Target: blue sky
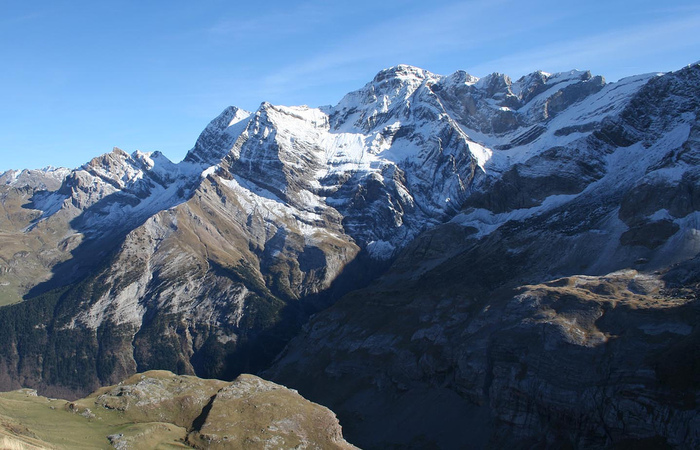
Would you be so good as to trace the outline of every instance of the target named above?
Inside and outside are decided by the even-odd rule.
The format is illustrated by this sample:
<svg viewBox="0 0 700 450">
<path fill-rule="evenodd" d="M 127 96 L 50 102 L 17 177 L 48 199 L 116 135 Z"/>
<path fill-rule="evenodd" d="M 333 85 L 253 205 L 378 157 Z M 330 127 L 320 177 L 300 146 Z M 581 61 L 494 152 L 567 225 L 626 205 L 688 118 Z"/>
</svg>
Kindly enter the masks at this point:
<svg viewBox="0 0 700 450">
<path fill-rule="evenodd" d="M 383 68 L 406 62 L 445 75 L 461 68 L 478 77 L 497 71 L 517 78 L 536 69 L 552 72 L 586 68 L 610 81 L 638 73 L 675 70 L 700 59 L 700 6 L 697 1 L 673 0 L 664 2 L 641 0 L 576 1 L 498 0 L 452 1 L 325 1 L 285 2 L 272 0 L 243 2 L 211 0 L 194 1 L 0 1 L 0 172 L 12 168 L 36 168 L 48 165 L 75 167 L 117 146 L 125 150 L 161 151 L 173 161 L 180 161 L 206 124 L 229 104 L 255 111 L 262 101 L 286 105 L 307 104 L 313 106 L 336 103 L 347 92 L 361 87 Z"/>
</svg>

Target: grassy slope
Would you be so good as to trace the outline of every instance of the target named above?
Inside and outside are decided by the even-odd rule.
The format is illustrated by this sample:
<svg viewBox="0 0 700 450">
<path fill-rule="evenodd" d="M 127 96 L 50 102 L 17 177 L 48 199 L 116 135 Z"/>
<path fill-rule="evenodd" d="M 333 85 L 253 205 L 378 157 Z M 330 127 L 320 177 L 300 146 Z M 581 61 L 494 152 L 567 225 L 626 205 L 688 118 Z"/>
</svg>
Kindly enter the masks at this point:
<svg viewBox="0 0 700 450">
<path fill-rule="evenodd" d="M 71 402 L 38 396 L 33 396 L 25 391 L 16 391 L 0 394 L 0 432 L 13 438 L 27 443 L 52 448 L 90 449 L 101 448 L 108 449 L 113 448 L 107 436 L 123 433 L 125 439 L 138 439 L 139 445 L 133 448 L 187 448 L 181 442 L 186 437 L 186 430 L 173 424 L 153 423 L 143 423 L 135 424 L 130 418 L 119 412 L 100 408 L 89 409 L 95 416 L 86 413 L 82 408 L 77 411 L 71 411 Z"/>
<path fill-rule="evenodd" d="M 250 375 L 244 375 L 232 383 L 187 376 L 178 376 L 166 371 L 151 371 L 133 376 L 118 385 L 100 389 L 90 396 L 74 402 L 37 396 L 35 391 L 26 389 L 0 394 L 0 448 L 32 449 L 39 448 L 74 449 L 127 449 L 226 448 L 262 448 L 271 443 L 304 443 L 312 448 L 353 449 L 343 439 L 336 419 L 332 412 L 303 398 L 293 391 Z"/>
</svg>

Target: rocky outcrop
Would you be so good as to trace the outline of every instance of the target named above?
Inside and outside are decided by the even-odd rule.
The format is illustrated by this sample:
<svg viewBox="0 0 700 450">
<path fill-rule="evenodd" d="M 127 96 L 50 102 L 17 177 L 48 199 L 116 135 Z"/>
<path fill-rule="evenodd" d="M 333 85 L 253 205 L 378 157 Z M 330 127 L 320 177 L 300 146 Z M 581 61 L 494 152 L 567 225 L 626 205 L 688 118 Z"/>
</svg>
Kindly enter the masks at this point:
<svg viewBox="0 0 700 450">
<path fill-rule="evenodd" d="M 304 395 L 331 406 L 338 413 L 349 438 L 364 448 L 437 446 L 443 448 L 492 446 L 602 448 L 630 445 L 645 445 L 690 448 L 697 446 L 697 406 L 700 395 L 697 328 L 698 292 L 696 268 L 681 266 L 655 276 L 631 270 L 600 276 L 572 276 L 533 285 L 512 286 L 516 281 L 507 277 L 519 267 L 516 259 L 508 261 L 477 253 L 476 249 L 414 280 L 375 286 L 345 298 L 313 319 L 266 375 L 299 388 Z M 673 272 L 684 273 L 684 283 L 674 281 Z M 446 281 L 457 275 L 461 276 L 460 282 Z"/>
<path fill-rule="evenodd" d="M 343 439 L 341 427 L 332 411 L 306 400 L 294 391 L 251 375 L 242 375 L 232 382 L 207 380 L 160 371 L 151 371 L 135 375 L 117 385 L 102 388 L 86 398 L 70 402 L 37 396 L 36 391 L 24 390 L 0 394 L 0 442 L 11 448 L 96 448 L 141 449 L 176 446 L 190 448 L 257 448 L 356 449 Z"/>
<path fill-rule="evenodd" d="M 355 448 L 344 440 L 337 418 L 331 411 L 319 405 L 309 402 L 294 391 L 250 375 L 241 375 L 232 383 L 219 390 L 209 405 L 208 410 L 200 426 L 188 436 L 188 443 L 198 448 L 222 449 L 235 447 L 258 448 L 285 448 L 350 449 Z"/>
<path fill-rule="evenodd" d="M 314 317 L 267 373 L 270 378 L 297 387 L 303 394 L 334 408 L 352 439 L 366 448 L 488 446 L 601 448 L 635 446 L 690 448 L 697 446 L 698 355 L 697 326 L 697 214 L 693 205 L 695 164 L 690 163 L 700 150 L 696 140 L 698 66 L 694 66 L 651 80 L 610 118 L 583 113 L 597 124 L 558 135 L 576 137 L 565 145 L 522 157 L 536 145 L 549 142 L 552 129 L 563 130 L 560 114 L 550 120 L 549 128 L 533 139 L 502 151 L 512 159 L 501 171 L 496 154 L 485 167 L 484 185 L 466 199 L 463 210 L 448 223 L 424 232 L 402 251 L 388 271 L 370 287 L 348 295 L 328 310 Z M 668 104 L 678 107 L 676 113 L 658 106 Z M 605 87 L 592 96 L 605 95 Z"/>
</svg>

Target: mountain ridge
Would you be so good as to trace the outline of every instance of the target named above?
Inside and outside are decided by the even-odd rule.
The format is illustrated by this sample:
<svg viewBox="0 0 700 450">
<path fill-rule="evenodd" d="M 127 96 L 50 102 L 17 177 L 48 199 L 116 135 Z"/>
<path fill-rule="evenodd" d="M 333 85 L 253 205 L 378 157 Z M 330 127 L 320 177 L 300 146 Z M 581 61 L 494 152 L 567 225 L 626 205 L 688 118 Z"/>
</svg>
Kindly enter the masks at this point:
<svg viewBox="0 0 700 450">
<path fill-rule="evenodd" d="M 513 378 L 488 371 L 513 369 L 488 345 L 500 323 L 517 328 L 539 314 L 551 314 L 557 327 L 571 318 L 536 303 L 521 309 L 512 306 L 517 290 L 581 276 L 606 277 L 623 269 L 646 275 L 692 261 L 698 251 L 698 108 L 700 66 L 693 65 L 669 74 L 635 76 L 610 84 L 586 71 L 530 74 L 515 81 L 499 73 L 478 79 L 460 71 L 445 77 L 403 64 L 381 72 L 365 86 L 345 96 L 335 107 L 277 106 L 265 102 L 253 113 L 229 106 L 207 126 L 183 161 L 175 164 L 162 155 L 114 150 L 72 171 L 6 172 L 0 175 L 1 226 L 0 294 L 19 304 L 0 309 L 8 348 L 0 352 L 1 387 L 31 386 L 76 396 L 149 368 L 223 378 L 268 369 L 274 380 L 308 389 L 308 397 L 328 405 L 350 424 L 351 441 L 367 446 L 408 445 L 411 438 L 448 445 L 459 441 L 459 427 L 419 426 L 379 429 L 359 419 L 363 405 L 371 417 L 400 415 L 399 407 L 424 408 L 423 396 L 438 395 L 467 422 L 475 407 L 490 418 L 482 433 L 533 438 L 538 429 L 550 445 L 564 438 L 545 425 L 521 426 L 519 412 L 489 403 L 497 395 L 474 387 L 495 379 L 517 392 L 517 381 L 558 380 L 548 372 Z M 586 415 L 587 429 L 571 431 L 573 442 L 617 443 Z M 663 335 L 664 345 L 696 345 L 686 334 Z M 460 346 L 460 324 L 477 344 L 474 353 Z M 544 346 L 529 330 L 522 335 L 537 356 Z M 641 341 L 635 352 L 660 351 L 656 343 Z M 556 304 L 564 294 L 537 287 Z M 349 396 L 343 400 L 329 395 L 337 384 Z M 627 293 L 612 281 L 599 282 L 612 292 Z M 309 388 L 302 374 L 313 373 L 319 387 Z M 548 410 L 530 394 L 526 407 Z M 361 392 L 374 392 L 385 404 L 372 403 Z M 662 307 L 648 307 L 650 317 L 663 317 Z M 665 430 L 664 438 L 677 443 L 679 435 Z M 597 335 L 588 321 L 582 332 Z M 568 345 L 590 348 L 574 338 Z M 376 311 L 376 318 L 365 317 L 363 310 Z M 612 339 L 593 346 L 607 349 Z M 588 317 L 587 306 L 574 316 Z M 381 334 L 380 318 L 390 332 Z M 514 398 L 499 397 L 508 407 Z"/>
</svg>

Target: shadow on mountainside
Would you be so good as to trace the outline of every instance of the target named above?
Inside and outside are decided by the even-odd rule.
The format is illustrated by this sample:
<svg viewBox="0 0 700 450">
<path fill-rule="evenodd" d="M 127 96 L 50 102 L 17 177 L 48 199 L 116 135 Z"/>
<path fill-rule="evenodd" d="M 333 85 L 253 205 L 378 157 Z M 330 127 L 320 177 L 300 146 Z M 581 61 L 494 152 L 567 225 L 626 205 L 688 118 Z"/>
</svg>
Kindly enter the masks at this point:
<svg viewBox="0 0 700 450">
<path fill-rule="evenodd" d="M 180 188 L 177 195 L 159 203 L 156 193 L 148 192 L 147 189 L 153 189 L 158 185 L 165 188 L 171 186 L 154 177 L 148 179 L 138 179 L 116 192 L 102 198 L 84 210 L 69 222 L 70 227 L 74 232 L 83 236 L 83 240 L 70 253 L 70 258 L 52 267 L 52 277 L 47 281 L 37 284 L 24 295 L 25 300 L 57 288 L 69 285 L 95 272 L 123 243 L 128 234 L 142 225 L 151 217 L 161 211 L 171 208 L 188 201 L 193 195 L 197 186 L 197 182 L 190 183 Z M 75 187 L 68 184 L 76 181 L 67 179 L 59 190 L 53 192 L 41 191 L 35 193 L 30 202 L 22 206 L 27 209 L 36 209 L 36 198 L 44 198 L 48 195 L 55 195 L 59 197 L 71 198 L 71 194 L 64 194 L 60 191 L 69 191 Z M 131 206 L 132 211 L 110 217 L 114 210 Z M 47 216 L 42 215 L 30 225 L 35 226 L 40 220 L 50 220 L 57 211 Z"/>
<path fill-rule="evenodd" d="M 100 300 L 107 297 L 111 289 L 118 293 L 138 279 L 126 271 L 114 280 L 109 270 L 129 234 L 158 212 L 189 201 L 197 190 L 193 183 L 185 189 L 186 194 L 167 204 L 161 202 L 157 210 L 137 207 L 140 203 L 149 201 L 149 197 L 122 191 L 108 195 L 86 209 L 70 221 L 71 229 L 85 237 L 70 253 L 72 258 L 53 267 L 53 278 L 32 288 L 23 302 L 0 310 L 4 348 L 0 350 L 0 390 L 31 386 L 47 394 L 70 398 L 83 396 L 102 385 L 113 384 L 138 371 L 164 369 L 179 373 L 231 380 L 243 372 L 258 373 L 267 368 L 278 354 L 299 331 L 312 315 L 326 308 L 347 292 L 365 286 L 384 272 L 390 262 L 375 262 L 364 251 L 348 261 L 329 287 L 320 292 L 298 298 L 280 297 L 280 293 L 270 289 L 271 279 L 260 285 L 259 278 L 234 267 L 225 267 L 210 258 L 201 277 L 225 283 L 242 283 L 254 296 L 247 304 L 242 325 L 225 322 L 223 333 L 217 326 L 198 321 L 188 314 L 218 288 L 215 283 L 195 296 L 188 311 L 170 310 L 158 303 L 162 287 L 173 280 L 155 272 L 148 288 L 156 290 L 133 300 L 145 310 L 140 324 L 120 323 L 122 312 L 115 316 L 117 321 L 96 319 L 97 327 L 92 329 L 75 320 L 79 313 L 83 319 L 104 313 L 108 316 L 116 312 L 113 299 L 95 309 Z M 236 309 L 233 299 L 225 295 L 211 301 L 220 320 Z M 300 254 L 299 265 L 309 270 L 316 269 L 322 258 L 310 246 Z M 136 212 L 116 222 L 106 213 L 126 204 L 131 205 Z M 27 203 L 24 208 L 32 208 L 35 203 Z M 136 273 L 142 268 L 134 267 L 132 272 Z M 232 341 L 221 336 L 234 336 Z"/>
<path fill-rule="evenodd" d="M 195 351 L 189 360 L 198 376 L 206 378 L 217 378 L 227 380 L 232 380 L 242 373 L 258 374 L 269 368 L 273 361 L 309 320 L 311 316 L 324 310 L 330 306 L 338 299 L 350 291 L 367 286 L 373 280 L 382 274 L 386 268 L 386 263 L 379 264 L 364 254 L 348 263 L 329 288 L 321 292 L 295 300 L 287 301 L 279 313 L 278 319 L 272 326 L 258 330 L 250 330 L 250 334 L 242 336 L 240 344 L 232 351 L 226 351 L 226 346 L 218 345 L 216 341 L 216 330 L 208 330 L 210 333 L 206 343 Z M 147 367 L 139 367 L 139 372 Z"/>
<path fill-rule="evenodd" d="M 477 243 L 419 278 L 373 284 L 371 289 L 352 293 L 312 320 L 265 375 L 271 380 L 297 389 L 303 396 L 330 408 L 339 416 L 346 438 L 363 448 L 486 448 L 489 438 L 497 449 L 511 444 L 515 437 L 498 431 L 507 430 L 513 416 L 520 427 L 534 410 L 545 418 L 539 435 L 527 436 L 528 447 L 547 447 L 546 434 L 560 447 L 567 447 L 580 436 L 592 436 L 607 449 L 605 429 L 614 429 L 613 443 L 632 434 L 623 428 L 628 424 L 668 420 L 654 415 L 669 403 L 676 409 L 676 424 L 693 416 L 700 384 L 700 334 L 694 325 L 700 315 L 700 258 L 674 266 L 667 274 L 656 275 L 666 283 L 662 291 L 642 290 L 651 276 L 629 270 L 618 273 L 557 279 L 542 269 L 555 254 L 540 252 L 537 244 L 516 253 L 507 251 L 515 243 L 519 249 L 529 238 L 513 228 L 489 238 L 487 245 Z M 628 404 L 629 398 L 643 398 L 648 410 Z M 577 428 L 583 416 L 594 431 Z M 606 398 L 606 416 L 600 413 L 600 398 Z M 598 333 L 606 336 L 604 341 L 591 340 Z M 398 260 L 388 277 L 402 266 Z M 567 409 L 556 401 L 567 398 Z M 539 239 L 553 241 L 551 235 Z"/>
</svg>

